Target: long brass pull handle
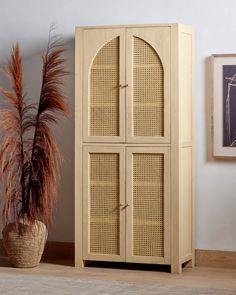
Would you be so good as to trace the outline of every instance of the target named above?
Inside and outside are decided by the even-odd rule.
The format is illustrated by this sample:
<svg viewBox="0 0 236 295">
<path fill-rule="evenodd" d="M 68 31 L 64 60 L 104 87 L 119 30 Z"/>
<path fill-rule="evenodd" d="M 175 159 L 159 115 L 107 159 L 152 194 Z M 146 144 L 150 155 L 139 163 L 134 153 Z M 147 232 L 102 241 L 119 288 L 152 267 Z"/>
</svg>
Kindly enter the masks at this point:
<svg viewBox="0 0 236 295">
<path fill-rule="evenodd" d="M 119 87 L 123 89 L 124 88 L 128 87 L 128 84 L 122 85 L 120 83 Z"/>
</svg>

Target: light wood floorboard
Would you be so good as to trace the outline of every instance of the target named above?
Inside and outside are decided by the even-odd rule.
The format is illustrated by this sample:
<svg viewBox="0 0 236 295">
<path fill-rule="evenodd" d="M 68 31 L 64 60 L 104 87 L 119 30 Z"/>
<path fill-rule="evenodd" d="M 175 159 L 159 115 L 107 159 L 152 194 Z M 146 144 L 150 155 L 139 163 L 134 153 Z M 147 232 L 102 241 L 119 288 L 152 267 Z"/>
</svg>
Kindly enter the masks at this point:
<svg viewBox="0 0 236 295">
<path fill-rule="evenodd" d="M 76 268 L 68 261 L 62 261 L 58 262 L 54 261 L 49 263 L 41 263 L 38 267 L 31 269 L 19 269 L 11 267 L 5 258 L 0 258 L 0 273 L 13 273 L 28 274 L 40 276 L 40 275 L 64 277 L 72 277 L 107 280 L 113 280 L 142 283 L 152 283 L 167 284 L 196 287 L 209 288 L 220 288 L 234 290 L 236 295 L 236 269 L 210 268 L 206 267 L 184 268 L 183 273 L 181 274 L 173 274 L 153 268 L 149 269 L 146 267 L 145 269 L 140 266 L 138 268 L 126 269 L 103 266 L 99 267 L 91 265 L 89 267 L 81 268 Z"/>
</svg>

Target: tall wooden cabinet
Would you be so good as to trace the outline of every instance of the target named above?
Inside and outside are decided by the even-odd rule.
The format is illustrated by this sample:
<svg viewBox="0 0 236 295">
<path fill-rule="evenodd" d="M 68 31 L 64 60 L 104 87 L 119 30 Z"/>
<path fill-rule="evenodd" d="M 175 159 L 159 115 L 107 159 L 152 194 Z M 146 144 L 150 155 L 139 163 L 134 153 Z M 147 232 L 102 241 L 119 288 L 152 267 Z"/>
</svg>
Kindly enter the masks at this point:
<svg viewBox="0 0 236 295">
<path fill-rule="evenodd" d="M 76 55 L 75 152 L 75 247 L 76 265 L 81 267 L 86 260 L 166 264 L 171 265 L 171 272 L 181 272 L 182 263 L 194 264 L 194 176 L 193 157 L 194 153 L 193 112 L 193 32 L 190 27 L 177 24 L 163 24 L 165 25 L 97 27 L 76 27 Z"/>
</svg>

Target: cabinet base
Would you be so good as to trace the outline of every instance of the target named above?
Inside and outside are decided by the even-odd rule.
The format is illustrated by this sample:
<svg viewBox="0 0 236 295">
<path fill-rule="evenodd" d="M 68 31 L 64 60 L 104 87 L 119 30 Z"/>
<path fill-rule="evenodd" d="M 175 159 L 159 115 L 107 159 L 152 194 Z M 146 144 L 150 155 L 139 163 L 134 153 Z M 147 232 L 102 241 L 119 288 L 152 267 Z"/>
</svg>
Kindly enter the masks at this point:
<svg viewBox="0 0 236 295">
<path fill-rule="evenodd" d="M 183 268 L 188 267 L 193 267 L 193 261 L 191 260 L 182 264 L 183 263 L 181 263 L 177 265 L 171 264 L 173 265 L 156 264 L 136 263 L 118 262 L 102 261 L 84 260 L 83 260 L 78 263 L 75 264 L 76 267 L 93 267 L 121 269 L 140 270 L 160 271 L 172 273 L 181 273 Z"/>
</svg>

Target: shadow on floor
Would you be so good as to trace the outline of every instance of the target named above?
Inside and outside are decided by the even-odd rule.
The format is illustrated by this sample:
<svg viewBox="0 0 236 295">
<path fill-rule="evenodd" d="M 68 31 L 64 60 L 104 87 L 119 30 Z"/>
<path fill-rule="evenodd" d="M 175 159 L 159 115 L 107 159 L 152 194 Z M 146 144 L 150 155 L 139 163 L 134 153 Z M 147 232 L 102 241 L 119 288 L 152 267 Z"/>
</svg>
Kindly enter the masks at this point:
<svg viewBox="0 0 236 295">
<path fill-rule="evenodd" d="M 0 267 L 11 267 L 12 266 L 8 260 L 7 257 L 0 256 Z"/>
<path fill-rule="evenodd" d="M 156 272 L 160 271 L 161 272 L 170 272 L 170 266 L 168 265 L 164 265 L 146 264 L 132 263 L 112 262 L 102 262 L 90 261 L 86 261 L 85 264 L 86 267 L 103 268 L 110 268 L 115 269 L 113 268 L 120 269 L 137 270 L 152 271 Z"/>
<path fill-rule="evenodd" d="M 59 259 L 42 259 L 42 261 L 40 262 L 54 265 L 69 266 L 74 266 L 74 262 L 73 260 Z M 8 267 L 13 267 L 11 263 L 9 262 L 7 257 L 3 256 L 0 256 L 0 267 L 5 267 L 10 268 Z"/>
<path fill-rule="evenodd" d="M 75 260 L 63 259 L 42 259 L 42 261 L 41 262 L 55 265 L 70 266 L 74 267 L 75 266 L 74 261 Z"/>
</svg>

